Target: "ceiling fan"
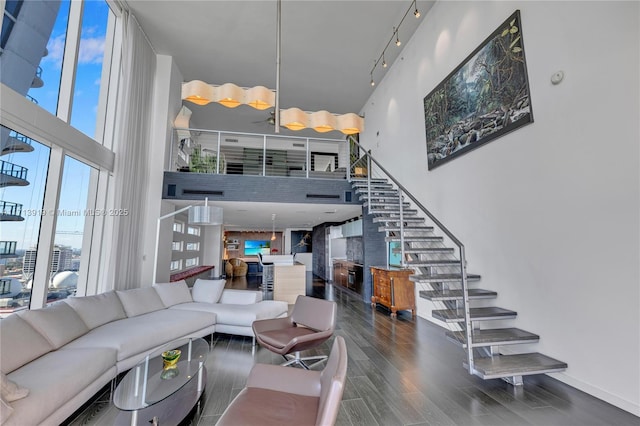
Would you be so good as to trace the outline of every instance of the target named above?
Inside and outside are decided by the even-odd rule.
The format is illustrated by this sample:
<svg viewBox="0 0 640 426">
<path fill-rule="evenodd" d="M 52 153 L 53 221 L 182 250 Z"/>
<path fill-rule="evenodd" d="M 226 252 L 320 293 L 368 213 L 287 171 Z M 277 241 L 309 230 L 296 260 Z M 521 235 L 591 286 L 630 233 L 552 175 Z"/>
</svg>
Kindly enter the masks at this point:
<svg viewBox="0 0 640 426">
<path fill-rule="evenodd" d="M 265 119 L 251 122 L 254 124 L 258 124 L 265 123 L 271 125 L 275 125 L 275 110 L 270 110 L 269 112 L 269 116 Z"/>
</svg>

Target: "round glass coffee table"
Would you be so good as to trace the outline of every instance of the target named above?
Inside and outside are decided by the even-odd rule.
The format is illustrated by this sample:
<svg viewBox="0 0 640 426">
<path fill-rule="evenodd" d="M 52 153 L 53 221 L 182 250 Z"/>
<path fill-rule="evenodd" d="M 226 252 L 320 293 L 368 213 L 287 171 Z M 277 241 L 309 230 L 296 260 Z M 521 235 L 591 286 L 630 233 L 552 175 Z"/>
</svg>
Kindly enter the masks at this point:
<svg viewBox="0 0 640 426">
<path fill-rule="evenodd" d="M 184 419 L 198 402 L 205 388 L 206 382 L 206 369 L 204 365 L 209 351 L 209 344 L 202 338 L 177 340 L 150 354 L 141 362 L 130 370 L 116 387 L 113 397 L 114 404 L 121 412 L 118 416 L 117 424 L 126 423 L 128 417 L 130 425 L 169 424 L 178 424 Z M 174 365 L 167 365 L 161 356 L 162 352 L 180 350 L 180 356 Z"/>
</svg>

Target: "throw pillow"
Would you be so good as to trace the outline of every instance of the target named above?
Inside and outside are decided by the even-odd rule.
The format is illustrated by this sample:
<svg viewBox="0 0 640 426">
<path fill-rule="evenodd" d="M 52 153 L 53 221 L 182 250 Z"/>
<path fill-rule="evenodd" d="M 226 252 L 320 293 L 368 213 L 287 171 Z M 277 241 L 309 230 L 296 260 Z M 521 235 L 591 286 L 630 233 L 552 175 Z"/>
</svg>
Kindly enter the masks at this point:
<svg viewBox="0 0 640 426">
<path fill-rule="evenodd" d="M 146 288 L 141 288 L 122 291 L 116 291 L 116 293 L 120 299 L 125 312 L 129 318 L 164 309 L 166 308 L 155 289 L 151 287 L 144 287 Z"/>
<path fill-rule="evenodd" d="M 197 279 L 193 287 L 193 291 L 192 295 L 195 302 L 218 303 L 220 299 L 226 283 L 225 279 L 217 280 L 209 280 Z"/>
<path fill-rule="evenodd" d="M 13 407 L 2 397 L 0 397 L 0 424 L 4 424 L 5 421 L 9 418 L 13 411 Z"/>
<path fill-rule="evenodd" d="M 0 373 L 1 392 L 2 400 L 8 402 L 12 402 L 21 399 L 25 397 L 29 394 L 29 389 L 20 386 L 8 378 L 4 373 Z"/>
<path fill-rule="evenodd" d="M 157 283 L 153 285 L 166 308 L 178 304 L 193 302 L 191 294 L 187 284 L 183 279 L 182 281 L 167 283 Z"/>
</svg>

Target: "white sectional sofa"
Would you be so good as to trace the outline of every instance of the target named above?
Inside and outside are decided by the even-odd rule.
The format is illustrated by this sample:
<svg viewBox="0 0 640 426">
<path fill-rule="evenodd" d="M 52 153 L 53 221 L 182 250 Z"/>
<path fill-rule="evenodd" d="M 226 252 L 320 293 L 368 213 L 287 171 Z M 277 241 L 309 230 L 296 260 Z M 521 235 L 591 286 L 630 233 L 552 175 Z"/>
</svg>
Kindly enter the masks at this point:
<svg viewBox="0 0 640 426">
<path fill-rule="evenodd" d="M 64 421 L 118 374 L 132 368 L 148 354 L 177 339 L 204 336 L 217 332 L 253 336 L 251 324 L 257 319 L 287 316 L 288 305 L 284 302 L 263 301 L 261 292 L 224 289 L 224 281 L 198 280 L 191 291 L 185 282 L 157 284 L 152 287 L 123 291 L 110 292 L 92 296 L 70 298 L 40 310 L 24 310 L 0 320 L 0 367 L 3 382 L 2 425 L 56 425 Z M 10 402 L 6 401 L 4 392 L 7 379 L 30 391 L 26 397 Z"/>
</svg>

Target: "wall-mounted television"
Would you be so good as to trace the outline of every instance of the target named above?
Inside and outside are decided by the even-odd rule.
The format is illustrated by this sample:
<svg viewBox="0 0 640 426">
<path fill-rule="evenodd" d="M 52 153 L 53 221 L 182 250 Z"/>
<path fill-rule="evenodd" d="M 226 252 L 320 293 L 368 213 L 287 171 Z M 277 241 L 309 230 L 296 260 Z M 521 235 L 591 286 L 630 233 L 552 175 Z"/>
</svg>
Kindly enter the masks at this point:
<svg viewBox="0 0 640 426">
<path fill-rule="evenodd" d="M 266 254 L 270 254 L 270 246 L 271 240 L 245 240 L 244 245 L 244 256 L 256 255 L 259 253 Z"/>
</svg>

